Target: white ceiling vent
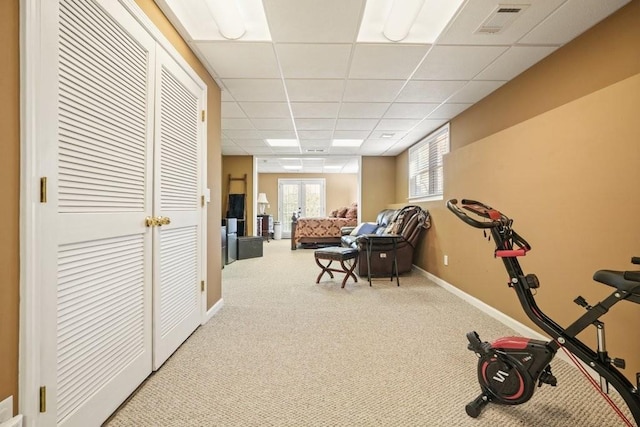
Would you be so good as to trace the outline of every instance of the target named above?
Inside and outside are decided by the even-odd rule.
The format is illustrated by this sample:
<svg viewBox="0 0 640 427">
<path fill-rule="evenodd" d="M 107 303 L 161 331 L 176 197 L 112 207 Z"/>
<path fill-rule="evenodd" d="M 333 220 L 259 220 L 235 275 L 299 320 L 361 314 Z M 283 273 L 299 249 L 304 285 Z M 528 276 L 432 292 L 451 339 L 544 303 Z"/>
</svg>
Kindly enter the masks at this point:
<svg viewBox="0 0 640 427">
<path fill-rule="evenodd" d="M 519 17 L 520 17 L 529 6 L 528 4 L 501 4 L 496 7 L 475 32 L 477 34 L 498 34 L 502 32 L 507 28 Z"/>
</svg>

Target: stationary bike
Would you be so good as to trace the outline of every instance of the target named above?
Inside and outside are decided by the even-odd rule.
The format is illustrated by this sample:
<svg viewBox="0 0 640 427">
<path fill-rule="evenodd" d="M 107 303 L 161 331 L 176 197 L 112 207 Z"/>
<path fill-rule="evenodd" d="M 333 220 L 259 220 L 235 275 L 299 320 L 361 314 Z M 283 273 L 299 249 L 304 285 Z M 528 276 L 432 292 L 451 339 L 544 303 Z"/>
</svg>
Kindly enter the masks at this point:
<svg viewBox="0 0 640 427">
<path fill-rule="evenodd" d="M 545 384 L 555 386 L 557 381 L 551 370 L 550 363 L 559 348 L 563 348 L 571 358 L 628 426 L 633 426 L 608 396 L 608 385 L 612 384 L 629 408 L 636 423 L 640 426 L 640 373 L 636 373 L 636 386 L 632 384 L 618 369 L 626 367 L 623 359 L 609 357 L 605 344 L 604 323 L 598 320 L 603 315 L 616 303 L 625 300 L 640 304 L 640 271 L 622 271 L 600 270 L 593 275 L 594 280 L 614 288 L 610 295 L 591 307 L 583 297 L 579 296 L 573 301 L 586 309 L 585 313 L 565 329 L 542 312 L 536 304 L 532 290 L 540 286 L 538 279 L 534 274 L 523 274 L 517 258 L 525 255 L 532 247 L 512 229 L 513 220 L 500 212 L 478 201 L 461 200 L 462 208 L 485 220 L 475 219 L 459 208 L 457 200 L 453 199 L 447 202 L 448 209 L 464 222 L 476 228 L 488 230 L 496 245 L 495 256 L 501 258 L 510 278 L 509 286 L 513 288 L 527 316 L 552 338 L 548 341 L 518 337 L 506 337 L 498 339 L 491 343 L 481 341 L 476 331 L 467 333 L 468 348 L 479 357 L 477 372 L 481 393 L 477 398 L 466 405 L 466 413 L 475 419 L 489 402 L 507 405 L 515 405 L 527 402 L 537 388 Z M 593 351 L 576 336 L 590 325 L 595 325 L 597 334 L 597 351 Z M 600 375 L 600 384 L 596 382 L 577 361 L 576 356 Z M 632 264 L 640 264 L 640 257 L 632 257 Z"/>
</svg>

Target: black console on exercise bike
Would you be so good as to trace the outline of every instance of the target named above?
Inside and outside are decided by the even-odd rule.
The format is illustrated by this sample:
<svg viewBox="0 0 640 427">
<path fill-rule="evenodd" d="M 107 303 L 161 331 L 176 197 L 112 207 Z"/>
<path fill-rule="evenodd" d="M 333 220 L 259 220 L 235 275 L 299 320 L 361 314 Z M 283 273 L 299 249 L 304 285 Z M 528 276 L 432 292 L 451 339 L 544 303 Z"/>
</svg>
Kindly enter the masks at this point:
<svg viewBox="0 0 640 427">
<path fill-rule="evenodd" d="M 618 369 L 625 366 L 624 360 L 609 357 L 604 340 L 604 324 L 598 319 L 617 303 L 623 300 L 640 303 L 640 271 L 623 271 L 600 270 L 593 275 L 594 280 L 614 288 L 611 295 L 591 307 L 581 295 L 573 302 L 587 309 L 585 313 L 565 329 L 552 320 L 538 308 L 532 290 L 540 286 L 537 277 L 533 274 L 524 275 L 517 258 L 526 254 L 532 247 L 512 229 L 513 220 L 500 212 L 478 201 L 461 200 L 462 210 L 456 199 L 447 201 L 447 207 L 459 218 L 472 227 L 489 230 L 496 245 L 495 256 L 501 258 L 510 278 L 509 286 L 515 290 L 520 304 L 529 318 L 552 338 L 549 342 L 519 337 L 505 337 L 491 342 L 482 342 L 475 331 L 467 333 L 468 347 L 479 357 L 477 373 L 482 393 L 465 407 L 467 414 L 474 418 L 480 415 L 482 408 L 490 402 L 509 405 L 521 404 L 529 400 L 537 387 L 545 383 L 555 387 L 557 382 L 551 371 L 550 363 L 559 348 L 563 348 L 569 351 L 568 355 L 575 359 L 574 355 L 590 366 L 599 374 L 601 379 L 598 387 L 605 398 L 628 425 L 632 425 L 607 395 L 609 383 L 613 385 L 628 406 L 636 423 L 640 425 L 640 373 L 636 374 L 637 385 L 633 385 Z M 576 337 L 590 325 L 596 326 L 598 349 L 594 351 Z M 632 264 L 640 264 L 640 257 L 632 257 Z M 590 379 L 584 368 L 577 364 Z M 466 211 L 473 213 L 475 217 L 469 216 Z"/>
</svg>

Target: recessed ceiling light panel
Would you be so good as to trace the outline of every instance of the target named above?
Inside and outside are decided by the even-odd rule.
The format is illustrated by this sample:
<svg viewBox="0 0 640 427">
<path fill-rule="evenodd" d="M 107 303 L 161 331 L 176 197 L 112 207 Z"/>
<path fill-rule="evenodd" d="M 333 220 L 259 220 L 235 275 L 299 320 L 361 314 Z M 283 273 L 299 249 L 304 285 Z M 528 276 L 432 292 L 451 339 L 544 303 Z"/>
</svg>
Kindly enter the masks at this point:
<svg viewBox="0 0 640 427">
<path fill-rule="evenodd" d="M 298 140 L 296 139 L 266 139 L 267 144 L 272 147 L 295 147 L 299 145 Z"/>
</svg>

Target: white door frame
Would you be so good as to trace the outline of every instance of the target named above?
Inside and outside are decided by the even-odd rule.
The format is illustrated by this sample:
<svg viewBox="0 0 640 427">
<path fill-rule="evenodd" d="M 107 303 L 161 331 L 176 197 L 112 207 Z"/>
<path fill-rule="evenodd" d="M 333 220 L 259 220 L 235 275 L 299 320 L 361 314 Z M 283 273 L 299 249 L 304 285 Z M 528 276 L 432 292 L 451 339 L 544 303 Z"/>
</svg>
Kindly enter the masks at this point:
<svg viewBox="0 0 640 427">
<path fill-rule="evenodd" d="M 58 55 L 57 49 L 40 49 L 43 25 L 51 25 L 52 20 L 45 17 L 54 1 L 30 0 L 20 0 L 20 175 L 20 320 L 19 343 L 19 412 L 24 415 L 24 427 L 34 427 L 38 425 L 39 403 L 39 389 L 41 385 L 40 352 L 44 338 L 40 330 L 41 315 L 40 310 L 42 302 L 40 297 L 39 280 L 40 271 L 37 250 L 39 237 L 40 177 L 34 175 L 39 171 L 37 151 L 40 139 L 47 137 L 47 131 L 57 127 L 55 114 L 44 111 L 40 99 L 57 90 L 57 84 L 47 84 L 46 76 L 51 75 L 52 71 L 44 72 L 40 64 L 50 62 L 52 55 Z M 129 12 L 170 55 L 198 85 L 203 90 L 205 117 L 206 113 L 207 85 L 133 0 L 108 0 L 121 3 Z M 206 129 L 205 125 L 202 162 L 203 166 L 202 188 L 206 188 Z M 201 292 L 201 313 L 202 323 L 206 322 L 206 292 Z M 206 262 L 201 262 L 201 272 L 203 281 L 207 276 Z M 206 240 L 202 245 L 203 259 L 206 259 Z M 206 219 L 206 203 L 202 215 Z"/>
</svg>

